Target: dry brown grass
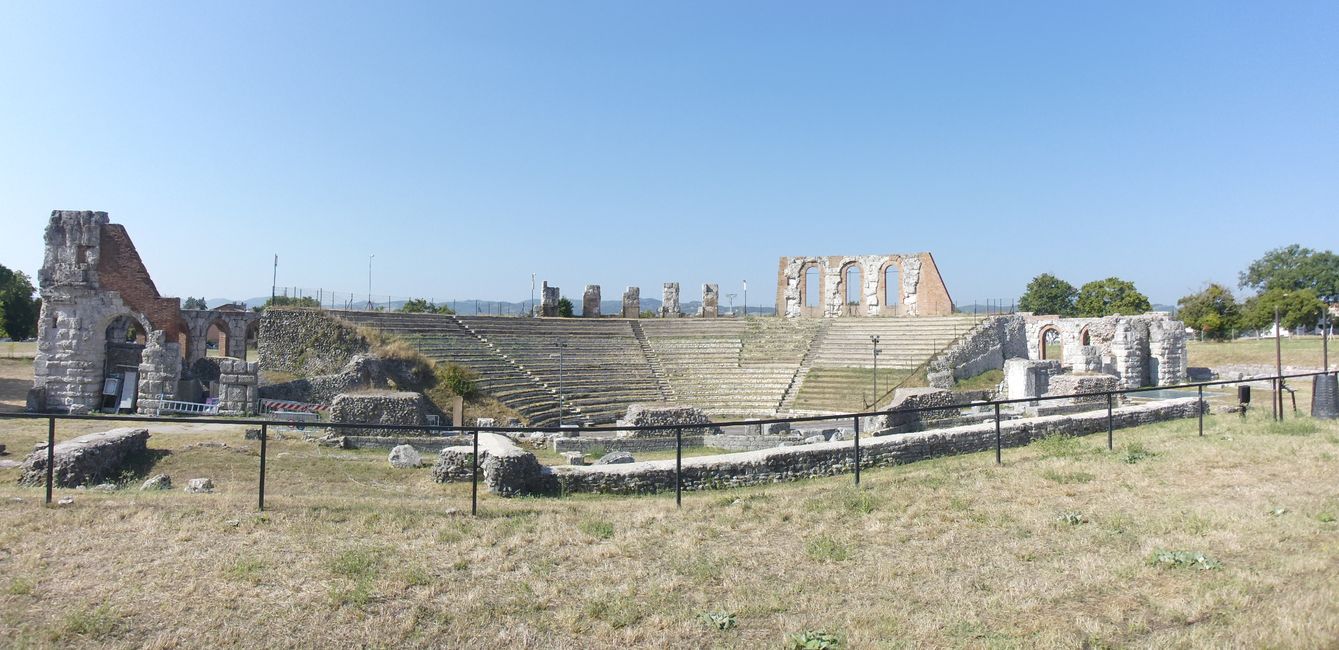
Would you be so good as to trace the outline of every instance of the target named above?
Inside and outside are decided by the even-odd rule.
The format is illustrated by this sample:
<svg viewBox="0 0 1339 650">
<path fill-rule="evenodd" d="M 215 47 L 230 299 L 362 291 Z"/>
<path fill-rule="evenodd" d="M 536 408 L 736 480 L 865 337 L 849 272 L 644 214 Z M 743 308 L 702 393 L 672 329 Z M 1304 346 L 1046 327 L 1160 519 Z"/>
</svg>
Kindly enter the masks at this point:
<svg viewBox="0 0 1339 650">
<path fill-rule="evenodd" d="M 208 645 L 514 647 L 780 647 L 786 634 L 821 628 L 841 634 L 851 648 L 944 646 L 1325 647 L 1339 642 L 1339 424 L 1294 420 L 1280 425 L 1216 415 L 1203 439 L 1194 435 L 1194 420 L 1117 432 L 1117 452 L 1105 452 L 1102 437 L 1050 440 L 1006 452 L 1003 468 L 983 453 L 864 473 L 864 490 L 852 489 L 850 477 L 687 495 L 678 511 L 669 495 L 636 498 L 482 499 L 480 518 L 469 517 L 468 485 L 434 485 L 427 471 L 391 471 L 380 452 L 327 451 L 299 441 L 272 442 L 268 512 L 255 512 L 256 445 L 234 431 L 159 433 L 150 445 L 172 452 L 158 462 L 180 485 L 193 476 L 213 477 L 218 494 L 58 491 L 76 498 L 71 507 L 41 508 L 40 490 L 14 486 L 14 470 L 0 471 L 0 640 L 11 646 L 199 647 Z M 1223 565 L 1213 570 L 1157 567 L 1148 560 L 1159 549 L 1202 552 Z M 44 423 L 3 424 L 13 450 L 42 438 Z M 709 611 L 733 614 L 737 625 L 723 632 L 702 621 Z M 61 436 L 101 425 L 61 423 Z"/>
</svg>

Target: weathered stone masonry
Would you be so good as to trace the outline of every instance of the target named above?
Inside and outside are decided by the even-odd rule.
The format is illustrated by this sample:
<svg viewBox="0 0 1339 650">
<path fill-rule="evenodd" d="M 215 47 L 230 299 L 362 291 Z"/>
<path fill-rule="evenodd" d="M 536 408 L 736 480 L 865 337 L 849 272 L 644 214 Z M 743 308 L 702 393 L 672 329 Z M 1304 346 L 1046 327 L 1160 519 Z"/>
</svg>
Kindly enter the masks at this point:
<svg viewBox="0 0 1339 650">
<path fill-rule="evenodd" d="M 802 316 L 819 317 L 948 315 L 954 310 L 952 300 L 930 252 L 916 254 L 812 257 L 781 257 L 779 264 L 776 305 L 778 314 L 793 318 Z M 860 285 L 857 304 L 847 305 L 847 284 L 849 270 L 857 269 Z M 818 271 L 818 296 L 809 296 L 806 276 L 811 268 Z M 894 286 L 888 286 L 890 268 L 895 270 Z"/>
</svg>

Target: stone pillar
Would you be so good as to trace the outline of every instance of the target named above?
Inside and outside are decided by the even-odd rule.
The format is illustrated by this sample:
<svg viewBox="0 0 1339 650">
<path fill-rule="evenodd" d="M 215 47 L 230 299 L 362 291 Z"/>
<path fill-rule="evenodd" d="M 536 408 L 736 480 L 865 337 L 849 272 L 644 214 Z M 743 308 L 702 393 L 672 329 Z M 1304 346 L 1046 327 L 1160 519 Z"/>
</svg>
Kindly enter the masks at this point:
<svg viewBox="0 0 1339 650">
<path fill-rule="evenodd" d="M 676 318 L 681 316 L 679 294 L 680 296 L 680 290 L 678 282 L 671 282 L 663 284 L 663 299 L 659 314 L 663 318 Z"/>
<path fill-rule="evenodd" d="M 150 415 L 158 415 L 162 400 L 175 400 L 181 373 L 182 364 L 179 346 L 177 342 L 167 342 L 164 331 L 154 331 L 148 335 L 139 368 L 138 401 L 138 413 Z"/>
<path fill-rule="evenodd" d="M 599 285 L 586 285 L 583 296 L 583 304 L 582 317 L 599 317 L 601 314 L 601 289 Z"/>
<path fill-rule="evenodd" d="M 713 318 L 718 317 L 719 313 L 718 299 L 719 297 L 718 285 L 714 284 L 704 284 L 702 287 L 702 297 L 701 316 L 707 318 Z"/>
<path fill-rule="evenodd" d="M 638 287 L 628 286 L 623 294 L 622 301 L 622 317 L 631 319 L 640 318 L 640 291 Z"/>
<path fill-rule="evenodd" d="M 560 298 L 560 287 L 550 287 L 545 280 L 542 286 L 542 293 L 540 315 L 544 317 L 554 317 L 558 316 L 558 305 Z"/>
</svg>

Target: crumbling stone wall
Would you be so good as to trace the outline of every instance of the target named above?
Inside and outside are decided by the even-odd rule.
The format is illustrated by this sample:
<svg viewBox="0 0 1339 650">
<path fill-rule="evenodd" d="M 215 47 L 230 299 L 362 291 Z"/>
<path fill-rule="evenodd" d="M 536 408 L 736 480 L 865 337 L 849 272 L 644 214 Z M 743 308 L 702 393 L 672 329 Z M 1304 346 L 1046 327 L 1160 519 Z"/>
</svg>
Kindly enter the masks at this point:
<svg viewBox="0 0 1339 650">
<path fill-rule="evenodd" d="M 1186 340 L 1183 323 L 1163 313 L 1151 313 L 1135 316 L 1110 316 L 1099 318 L 1065 318 L 1024 314 L 1028 358 L 1041 359 L 1044 354 L 1044 337 L 1049 330 L 1058 333 L 1065 368 L 1080 373 L 1103 373 L 1118 376 L 1121 388 L 1170 385 L 1186 382 L 1187 378 Z"/>
<path fill-rule="evenodd" d="M 541 294 L 541 298 L 540 315 L 544 317 L 558 317 L 558 306 L 561 299 L 560 287 L 550 287 L 545 280 L 542 285 Z"/>
<path fill-rule="evenodd" d="M 541 464 L 533 454 L 520 448 L 506 436 L 489 432 L 478 432 L 479 457 L 477 463 L 487 489 L 502 496 L 549 495 L 558 493 L 559 487 L 551 469 Z M 468 481 L 472 479 L 473 445 L 449 447 L 441 451 L 433 469 L 434 480 L 438 482 Z"/>
<path fill-rule="evenodd" d="M 826 317 L 948 315 L 953 312 L 952 300 L 930 252 L 913 254 L 814 257 L 780 257 L 777 288 L 777 313 L 787 317 L 816 316 Z M 810 268 L 819 268 L 819 288 L 818 307 L 807 307 L 805 276 Z M 859 305 L 847 305 L 847 272 L 852 266 L 860 270 Z M 897 297 L 895 304 L 884 304 L 886 271 L 891 266 L 898 268 L 899 286 L 890 288 Z"/>
<path fill-rule="evenodd" d="M 133 319 L 147 333 L 165 329 L 171 339 L 178 326 L 174 301 L 161 300 L 120 227 L 110 228 L 106 212 L 76 211 L 54 211 L 46 228 L 44 262 L 39 277 L 42 305 L 38 331 L 38 349 L 34 364 L 34 386 L 46 396 L 46 409 L 76 413 L 90 412 L 98 408 L 107 363 L 107 327 L 122 316 Z M 129 291 L 125 292 L 104 288 L 104 280 Z M 103 243 L 115 235 L 117 244 L 104 250 Z M 131 287 L 132 279 L 149 282 L 145 287 Z"/>
<path fill-rule="evenodd" d="M 369 348 L 367 341 L 352 326 L 320 310 L 290 309 L 267 309 L 260 321 L 260 332 L 258 346 L 260 368 L 306 376 L 338 373 L 355 355 L 366 352 Z"/>
<path fill-rule="evenodd" d="M 714 318 L 719 317 L 719 287 L 715 284 L 702 284 L 702 301 L 700 313 L 701 317 Z"/>
<path fill-rule="evenodd" d="M 988 318 L 982 321 L 955 343 L 932 359 L 929 365 L 928 379 L 931 387 L 951 389 L 956 381 L 971 378 L 990 370 L 1003 369 L 1006 359 L 1027 357 L 1027 344 L 1024 319 L 1017 315 L 1002 315 Z"/>
<path fill-rule="evenodd" d="M 622 296 L 622 318 L 635 319 L 640 317 L 640 287 L 628 286 Z"/>
<path fill-rule="evenodd" d="M 53 484 L 58 487 L 74 487 L 97 484 L 119 478 L 126 464 L 140 458 L 147 453 L 147 440 L 149 436 L 147 429 L 119 428 L 106 431 L 86 434 L 69 440 L 57 443 L 53 451 Z M 44 485 L 47 465 L 47 444 L 41 443 L 24 461 L 19 483 L 26 485 Z"/>
<path fill-rule="evenodd" d="M 1119 381 L 1116 376 L 1105 374 L 1061 374 L 1050 377 L 1045 395 L 1051 396 L 1074 395 L 1074 398 L 1067 400 L 1052 400 L 1044 403 L 1049 406 L 1075 404 L 1106 403 L 1106 396 L 1097 393 L 1102 393 L 1119 389 Z"/>
<path fill-rule="evenodd" d="M 911 411 L 914 409 L 961 406 L 965 403 L 964 397 L 951 391 L 929 387 L 897 388 L 887 414 L 867 417 L 862 425 L 868 433 L 887 431 L 899 432 L 919 430 L 937 421 L 954 419 L 960 415 L 960 408 L 941 408 L 930 411 Z"/>
<path fill-rule="evenodd" d="M 601 289 L 599 285 L 586 285 L 583 295 L 582 312 L 582 317 L 597 317 L 601 316 Z"/>
<path fill-rule="evenodd" d="M 668 282 L 663 285 L 663 293 L 662 306 L 660 307 L 659 314 L 661 318 L 676 318 L 682 315 L 680 307 L 680 290 L 679 283 L 675 282 Z"/>
<path fill-rule="evenodd" d="M 191 368 L 200 380 L 208 382 L 218 382 L 213 394 L 219 401 L 219 411 L 221 415 L 253 415 L 258 413 L 259 397 L 258 383 L 259 363 L 224 357 L 208 357 L 197 361 Z"/>
<path fill-rule="evenodd" d="M 1005 362 L 1004 373 L 1004 393 L 1007 399 L 1023 399 L 1041 396 L 1048 391 L 1051 378 L 1063 372 L 1059 360 L 1010 359 Z"/>
<path fill-rule="evenodd" d="M 161 400 L 176 400 L 178 383 L 182 373 L 182 358 L 178 342 L 167 342 L 165 332 L 155 331 L 148 335 L 139 366 L 140 377 L 138 403 L 138 412 L 149 415 L 160 415 Z"/>
<path fill-rule="evenodd" d="M 641 427 L 672 425 L 704 425 L 700 427 L 684 428 L 681 433 L 685 436 L 698 436 L 715 434 L 720 432 L 719 428 L 715 427 L 701 409 L 688 406 L 663 406 L 636 403 L 629 406 L 622 421 L 626 426 Z M 676 435 L 674 429 L 645 429 L 631 432 L 628 437 L 672 437 Z"/>
<path fill-rule="evenodd" d="M 357 423 L 420 426 L 426 425 L 427 399 L 419 393 L 384 391 L 366 391 L 362 392 L 339 394 L 333 401 L 330 412 L 332 423 Z M 345 435 L 384 436 L 427 435 L 427 431 L 368 428 L 343 428 L 338 432 Z"/>
</svg>

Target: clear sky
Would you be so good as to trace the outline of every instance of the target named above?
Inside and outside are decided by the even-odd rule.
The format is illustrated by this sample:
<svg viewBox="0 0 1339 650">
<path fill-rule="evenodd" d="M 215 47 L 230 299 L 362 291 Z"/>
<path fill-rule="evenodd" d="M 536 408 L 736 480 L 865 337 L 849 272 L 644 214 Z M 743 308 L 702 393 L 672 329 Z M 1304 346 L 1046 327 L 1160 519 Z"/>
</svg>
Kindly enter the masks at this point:
<svg viewBox="0 0 1339 650">
<path fill-rule="evenodd" d="M 632 284 L 658 299 L 664 281 L 679 281 L 691 301 L 703 282 L 720 282 L 724 294 L 748 279 L 751 304 L 772 303 L 778 256 L 932 251 L 956 302 L 1016 297 L 1034 274 L 1050 271 L 1077 284 L 1115 274 L 1133 281 L 1156 302 L 1169 302 L 1211 280 L 1235 284 L 1237 272 L 1270 247 L 1294 243 L 1339 249 L 1339 2 L 954 2 L 806 3 L 784 2 L 217 2 L 0 2 L 0 263 L 34 274 L 40 265 L 42 229 L 52 208 L 104 210 L 127 227 L 164 295 L 244 298 L 269 294 L 272 254 L 280 255 L 279 284 L 364 291 L 371 253 L 377 294 L 528 299 L 531 271 L 579 299 L 583 284 L 603 284 L 606 299 Z"/>
</svg>

